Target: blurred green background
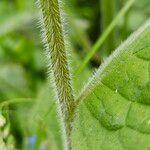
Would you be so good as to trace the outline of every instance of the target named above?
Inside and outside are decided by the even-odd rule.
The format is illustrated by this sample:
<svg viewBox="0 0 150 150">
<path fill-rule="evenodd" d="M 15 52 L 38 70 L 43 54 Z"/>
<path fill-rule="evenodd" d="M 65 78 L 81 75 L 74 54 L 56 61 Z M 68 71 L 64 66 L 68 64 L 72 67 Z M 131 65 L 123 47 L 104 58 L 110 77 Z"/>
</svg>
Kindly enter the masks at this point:
<svg viewBox="0 0 150 150">
<path fill-rule="evenodd" d="M 60 135 L 59 125 L 57 121 L 55 109 L 55 104 L 53 100 L 53 90 L 51 87 L 48 76 L 47 65 L 45 50 L 43 48 L 40 35 L 39 11 L 35 0 L 0 0 L 0 110 L 6 119 L 6 124 L 0 131 L 8 131 L 7 137 L 4 137 L 4 142 L 9 145 L 9 143 L 13 144 L 15 148 L 13 149 L 25 149 L 56 150 L 62 147 Z M 69 38 L 69 47 L 73 78 L 74 82 L 73 81 L 74 89 L 78 92 L 74 93 L 77 95 L 81 88 L 95 69 L 99 67 L 106 57 L 108 57 L 115 48 L 135 30 L 149 18 L 150 14 L 150 0 L 136 0 L 132 7 L 128 11 L 117 23 L 113 31 L 109 35 L 103 44 L 84 69 L 80 74 L 76 75 L 76 72 L 87 54 L 90 50 L 92 46 L 105 30 L 121 9 L 126 4 L 127 0 L 65 0 L 64 10 L 66 17 L 64 23 L 66 26 L 66 31 Z"/>
</svg>

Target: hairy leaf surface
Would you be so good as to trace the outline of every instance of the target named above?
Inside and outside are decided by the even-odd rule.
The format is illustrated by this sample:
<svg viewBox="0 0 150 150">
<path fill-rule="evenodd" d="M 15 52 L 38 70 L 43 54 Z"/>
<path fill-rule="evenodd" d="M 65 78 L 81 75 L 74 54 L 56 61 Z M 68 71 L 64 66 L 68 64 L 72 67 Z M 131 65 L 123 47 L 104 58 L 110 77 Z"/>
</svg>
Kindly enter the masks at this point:
<svg viewBox="0 0 150 150">
<path fill-rule="evenodd" d="M 81 94 L 80 100 L 83 100 L 79 103 L 79 107 L 77 111 L 72 134 L 73 146 L 73 150 L 120 150 L 124 149 L 131 150 L 146 150 L 150 149 L 150 21 L 149 21 L 136 32 L 115 51 L 98 70 L 85 88 L 85 89 Z"/>
</svg>

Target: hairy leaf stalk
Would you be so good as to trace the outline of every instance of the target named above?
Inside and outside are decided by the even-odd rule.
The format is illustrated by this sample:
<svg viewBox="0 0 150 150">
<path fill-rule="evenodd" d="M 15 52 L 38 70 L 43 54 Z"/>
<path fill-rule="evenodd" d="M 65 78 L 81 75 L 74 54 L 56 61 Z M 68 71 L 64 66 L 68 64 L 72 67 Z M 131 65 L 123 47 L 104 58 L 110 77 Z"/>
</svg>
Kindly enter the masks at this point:
<svg viewBox="0 0 150 150">
<path fill-rule="evenodd" d="M 65 46 L 65 42 L 63 32 L 61 18 L 59 2 L 58 0 L 40 0 L 41 10 L 42 8 L 43 19 L 43 23 L 46 37 L 46 41 L 48 45 L 50 56 L 51 68 L 54 79 L 54 82 L 56 90 L 56 94 L 58 98 L 59 106 L 57 107 L 60 107 L 61 113 L 60 117 L 63 117 L 60 119 L 64 121 L 63 122 L 65 129 L 65 140 L 67 144 L 67 149 L 71 149 L 71 141 L 70 137 L 72 126 L 73 117 L 75 106 L 74 98 L 72 93 L 72 89 L 70 81 L 70 75 L 68 66 L 66 50 Z"/>
</svg>

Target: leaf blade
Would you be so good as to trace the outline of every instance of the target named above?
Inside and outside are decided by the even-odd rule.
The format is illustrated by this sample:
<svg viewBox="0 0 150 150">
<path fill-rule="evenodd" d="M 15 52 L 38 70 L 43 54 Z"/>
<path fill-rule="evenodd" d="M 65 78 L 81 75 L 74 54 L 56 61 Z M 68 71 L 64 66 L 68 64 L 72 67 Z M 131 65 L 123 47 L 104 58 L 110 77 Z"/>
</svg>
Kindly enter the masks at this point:
<svg viewBox="0 0 150 150">
<path fill-rule="evenodd" d="M 73 149 L 80 149 L 78 150 L 87 149 L 103 149 L 144 149 L 148 149 L 150 146 L 150 123 L 149 125 L 150 117 L 150 111 L 149 107 L 150 101 L 150 81 L 149 76 L 150 68 L 149 70 L 150 37 L 149 39 L 150 31 L 150 21 L 149 21 L 130 37 L 126 42 L 121 45 L 108 60 L 104 64 L 97 72 L 83 91 L 78 99 L 82 99 L 82 101 L 79 105 L 78 114 L 75 119 L 74 125 L 74 129 L 72 133 L 73 145 Z"/>
</svg>

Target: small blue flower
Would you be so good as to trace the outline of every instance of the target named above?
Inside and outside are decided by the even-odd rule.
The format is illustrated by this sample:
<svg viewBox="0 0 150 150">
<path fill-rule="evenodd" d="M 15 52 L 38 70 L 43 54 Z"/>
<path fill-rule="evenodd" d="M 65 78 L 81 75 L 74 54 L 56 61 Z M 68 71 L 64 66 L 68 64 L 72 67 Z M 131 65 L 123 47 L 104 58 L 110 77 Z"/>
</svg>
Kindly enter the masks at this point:
<svg viewBox="0 0 150 150">
<path fill-rule="evenodd" d="M 28 143 L 29 147 L 31 150 L 36 142 L 36 136 L 35 135 L 30 137 L 29 136 Z"/>
</svg>

